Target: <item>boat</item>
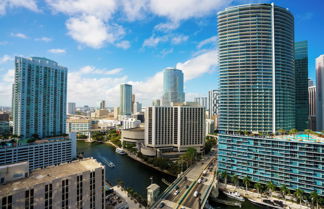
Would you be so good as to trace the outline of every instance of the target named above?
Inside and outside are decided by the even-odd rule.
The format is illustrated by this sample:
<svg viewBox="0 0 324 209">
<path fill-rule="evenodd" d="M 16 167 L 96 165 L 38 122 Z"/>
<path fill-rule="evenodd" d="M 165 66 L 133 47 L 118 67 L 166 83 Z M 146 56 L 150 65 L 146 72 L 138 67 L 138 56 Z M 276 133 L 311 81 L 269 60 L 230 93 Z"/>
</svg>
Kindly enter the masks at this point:
<svg viewBox="0 0 324 209">
<path fill-rule="evenodd" d="M 230 198 L 244 202 L 245 201 L 244 197 L 243 197 L 237 192 L 226 192 L 224 191 L 223 193 Z"/>
<path fill-rule="evenodd" d="M 116 148 L 116 151 L 115 152 L 122 155 L 125 155 L 127 153 L 121 148 Z"/>
<path fill-rule="evenodd" d="M 115 167 L 115 164 L 113 162 L 109 162 L 107 165 L 111 168 Z"/>
<path fill-rule="evenodd" d="M 284 209 L 284 206 L 280 204 L 280 205 L 273 202 L 273 201 L 265 199 L 262 199 L 261 202 L 251 199 L 248 199 L 251 203 L 263 208 L 272 209 Z"/>
</svg>

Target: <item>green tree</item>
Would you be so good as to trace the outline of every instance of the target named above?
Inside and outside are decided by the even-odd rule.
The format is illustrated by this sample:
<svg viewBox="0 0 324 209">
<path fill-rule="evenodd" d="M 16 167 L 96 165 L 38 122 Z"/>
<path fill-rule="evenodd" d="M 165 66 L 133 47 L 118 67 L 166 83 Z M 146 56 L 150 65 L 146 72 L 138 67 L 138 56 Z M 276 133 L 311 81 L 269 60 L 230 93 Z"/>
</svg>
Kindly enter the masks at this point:
<svg viewBox="0 0 324 209">
<path fill-rule="evenodd" d="M 246 190 L 247 192 L 249 185 L 250 187 L 251 181 L 250 177 L 246 176 L 243 178 L 243 182 L 246 188 Z"/>
<path fill-rule="evenodd" d="M 286 199 L 286 195 L 290 193 L 290 192 L 286 185 L 282 185 L 280 188 L 280 191 L 281 193 L 284 198 L 285 199 Z"/>
<path fill-rule="evenodd" d="M 290 135 L 296 136 L 296 135 L 298 131 L 298 130 L 294 128 L 295 129 L 291 129 L 289 132 Z"/>
<path fill-rule="evenodd" d="M 306 129 L 305 128 L 304 133 L 307 134 L 308 138 L 309 141 L 309 137 L 312 132 L 310 129 Z"/>
<path fill-rule="evenodd" d="M 227 185 L 228 174 L 227 171 L 224 171 L 224 173 L 223 171 L 221 175 L 223 180 L 224 180 L 224 184 Z"/>
<path fill-rule="evenodd" d="M 189 147 L 185 153 L 185 155 L 184 153 L 186 159 L 190 162 L 190 165 L 193 163 L 196 158 L 197 154 L 197 150 L 195 148 L 191 147 Z"/>
<path fill-rule="evenodd" d="M 279 134 L 283 136 L 286 132 L 286 130 L 282 129 L 280 129 L 278 130 Z"/>
<path fill-rule="evenodd" d="M 303 198 L 304 192 L 304 191 L 300 189 L 296 189 L 296 192 L 295 190 L 294 195 L 297 199 L 298 200 L 299 200 L 300 205 L 301 203 Z"/>
<path fill-rule="evenodd" d="M 316 208 L 318 209 L 319 205 L 319 200 L 320 200 L 319 196 L 316 191 L 314 191 L 310 193 L 311 203 L 312 201 L 313 207 L 316 203 Z"/>
<path fill-rule="evenodd" d="M 239 177 L 237 175 L 233 175 L 235 176 L 232 176 L 232 181 L 235 187 L 237 187 L 239 183 Z"/>
<path fill-rule="evenodd" d="M 272 196 L 273 190 L 274 192 L 276 187 L 273 183 L 273 181 L 272 183 L 271 181 L 267 183 L 267 188 L 270 193 L 270 196 Z"/>
<path fill-rule="evenodd" d="M 260 183 L 259 183 L 255 183 L 254 187 L 260 195 L 261 192 L 262 186 Z"/>
</svg>

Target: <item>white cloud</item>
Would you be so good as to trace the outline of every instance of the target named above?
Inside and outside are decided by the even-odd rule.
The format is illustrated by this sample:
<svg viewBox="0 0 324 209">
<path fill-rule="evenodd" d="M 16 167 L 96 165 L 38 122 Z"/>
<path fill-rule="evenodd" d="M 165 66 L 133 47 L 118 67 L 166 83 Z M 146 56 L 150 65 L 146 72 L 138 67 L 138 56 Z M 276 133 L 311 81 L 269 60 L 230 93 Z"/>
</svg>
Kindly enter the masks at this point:
<svg viewBox="0 0 324 209">
<path fill-rule="evenodd" d="M 69 19 L 66 23 L 67 28 L 69 31 L 68 33 L 73 39 L 90 47 L 96 48 L 100 48 L 106 43 L 113 43 L 124 35 L 124 30 L 121 26 L 117 25 L 108 25 L 101 19 L 94 16 L 84 16 L 80 17 L 74 17 Z"/>
<path fill-rule="evenodd" d="M 178 23 L 182 20 L 184 20 L 195 17 L 200 17 L 208 15 L 230 4 L 233 0 L 175 0 L 151 0 L 149 5 L 151 12 L 159 16 L 168 18 L 172 23 Z M 178 27 L 168 27 L 171 29 L 175 29 Z M 162 26 L 157 26 L 158 30 Z"/>
<path fill-rule="evenodd" d="M 3 81 L 13 84 L 14 83 L 14 79 L 15 71 L 14 69 L 11 69 L 7 71 L 7 72 L 3 77 Z"/>
<path fill-rule="evenodd" d="M 66 50 L 65 49 L 61 49 L 57 48 L 58 49 L 49 49 L 48 52 L 55 54 L 59 54 L 66 53 Z"/>
<path fill-rule="evenodd" d="M 110 75 L 114 75 L 119 73 L 124 69 L 120 68 L 116 68 L 111 70 L 102 69 L 98 69 L 93 66 L 85 66 L 81 68 L 78 72 L 74 73 L 75 74 L 84 75 L 89 74 L 93 74 Z"/>
<path fill-rule="evenodd" d="M 180 23 L 179 25 L 179 22 L 173 22 L 172 21 L 165 23 L 161 23 L 157 24 L 154 28 L 157 30 L 163 31 L 167 32 L 175 29 L 179 27 Z"/>
<path fill-rule="evenodd" d="M 126 49 L 130 48 L 131 45 L 129 41 L 124 40 L 124 41 L 119 42 L 115 44 L 118 48 Z"/>
<path fill-rule="evenodd" d="M 0 76 L 1 80 L 0 81 L 0 98 L 2 98 L 0 101 L 1 101 L 0 105 L 9 106 L 11 105 L 12 87 L 12 85 L 14 81 L 14 69 L 10 69 L 2 76 Z"/>
<path fill-rule="evenodd" d="M 22 33 L 11 33 L 11 36 L 14 37 L 25 39 L 29 38 L 28 37 L 28 36 Z"/>
<path fill-rule="evenodd" d="M 42 37 L 34 39 L 37 41 L 47 42 L 51 42 L 53 40 L 51 38 L 47 37 Z"/>
<path fill-rule="evenodd" d="M 217 36 L 213 36 L 209 38 L 204 40 L 199 43 L 198 42 L 197 48 L 199 49 L 207 45 L 212 45 L 214 48 L 217 43 Z"/>
<path fill-rule="evenodd" d="M 158 45 L 159 43 L 168 41 L 169 37 L 168 39 L 168 36 L 164 35 L 166 36 L 162 36 L 156 37 L 152 36 L 145 40 L 144 39 L 143 47 L 154 47 Z"/>
<path fill-rule="evenodd" d="M 184 79 L 186 80 L 190 80 L 198 77 L 202 75 L 203 74 L 208 73 L 215 69 L 218 65 L 218 50 L 214 49 L 216 50 L 211 50 L 205 53 L 192 58 L 192 59 L 186 61 L 182 63 L 177 63 L 176 68 L 182 70 L 184 74 Z"/>
<path fill-rule="evenodd" d="M 129 21 L 133 21 L 137 20 L 142 19 L 146 16 L 145 15 L 147 8 L 147 0 L 121 0 L 120 2 L 125 16 L 126 16 Z"/>
<path fill-rule="evenodd" d="M 174 37 L 171 39 L 171 42 L 174 44 L 179 44 L 188 40 L 189 37 L 184 35 L 178 35 Z"/>
<path fill-rule="evenodd" d="M 152 35 L 152 36 L 145 40 L 144 39 L 143 46 L 144 47 L 155 47 L 160 43 L 166 42 L 170 41 L 174 45 L 182 43 L 188 40 L 189 37 L 185 35 L 179 34 L 168 34 L 170 35 L 156 36 Z"/>
<path fill-rule="evenodd" d="M 0 15 L 5 15 L 7 11 L 7 9 L 14 8 L 22 7 L 30 10 L 35 12 L 39 12 L 40 11 L 37 6 L 36 1 L 37 0 L 1 0 L 0 3 Z"/>
<path fill-rule="evenodd" d="M 4 63 L 9 61 L 13 61 L 14 58 L 12 56 L 6 55 L 2 55 L 4 56 L 0 57 L 0 63 Z"/>
<path fill-rule="evenodd" d="M 160 53 L 161 57 L 164 57 L 169 54 L 173 53 L 173 48 L 169 49 L 163 49 Z"/>
</svg>

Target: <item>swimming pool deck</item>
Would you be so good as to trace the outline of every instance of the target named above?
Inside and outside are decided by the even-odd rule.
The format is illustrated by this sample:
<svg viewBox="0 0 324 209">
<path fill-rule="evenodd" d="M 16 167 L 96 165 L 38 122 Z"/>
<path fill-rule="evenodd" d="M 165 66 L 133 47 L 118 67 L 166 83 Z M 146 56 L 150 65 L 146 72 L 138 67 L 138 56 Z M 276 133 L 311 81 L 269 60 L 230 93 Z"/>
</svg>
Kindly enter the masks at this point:
<svg viewBox="0 0 324 209">
<path fill-rule="evenodd" d="M 313 134 L 308 135 L 304 134 L 299 134 L 295 135 L 278 135 L 273 137 L 276 139 L 283 140 L 287 140 L 305 142 L 311 142 L 324 143 L 324 138 L 317 136 Z"/>
</svg>

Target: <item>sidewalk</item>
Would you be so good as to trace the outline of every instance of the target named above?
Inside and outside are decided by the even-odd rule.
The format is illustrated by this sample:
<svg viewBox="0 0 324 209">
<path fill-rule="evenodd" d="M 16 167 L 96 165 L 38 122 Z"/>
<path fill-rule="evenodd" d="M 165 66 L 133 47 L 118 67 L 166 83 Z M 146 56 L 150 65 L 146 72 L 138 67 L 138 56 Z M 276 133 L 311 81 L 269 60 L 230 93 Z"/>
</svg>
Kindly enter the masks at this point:
<svg viewBox="0 0 324 209">
<path fill-rule="evenodd" d="M 135 203 L 134 200 L 131 200 L 130 197 L 127 196 L 127 192 L 125 190 L 123 191 L 122 192 L 121 187 L 116 186 L 112 187 L 116 193 L 117 193 L 123 198 L 124 198 L 128 205 L 130 209 L 135 209 L 146 208 L 139 203 Z"/>
<path fill-rule="evenodd" d="M 261 194 L 255 193 L 256 192 L 246 191 L 246 190 L 239 187 L 237 187 L 227 184 L 225 187 L 225 184 L 221 183 L 220 182 L 219 187 L 220 190 L 235 191 L 239 192 L 241 196 L 243 196 L 249 199 L 251 199 L 255 201 L 261 202 Z M 310 209 L 310 207 L 309 207 L 292 202 L 277 198 L 273 197 L 267 197 L 267 199 L 272 200 L 277 200 L 281 201 L 290 208 L 293 209 Z"/>
</svg>

